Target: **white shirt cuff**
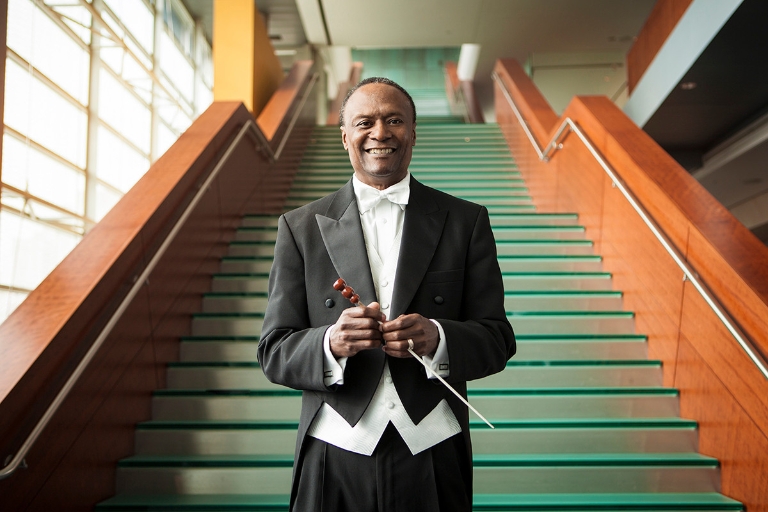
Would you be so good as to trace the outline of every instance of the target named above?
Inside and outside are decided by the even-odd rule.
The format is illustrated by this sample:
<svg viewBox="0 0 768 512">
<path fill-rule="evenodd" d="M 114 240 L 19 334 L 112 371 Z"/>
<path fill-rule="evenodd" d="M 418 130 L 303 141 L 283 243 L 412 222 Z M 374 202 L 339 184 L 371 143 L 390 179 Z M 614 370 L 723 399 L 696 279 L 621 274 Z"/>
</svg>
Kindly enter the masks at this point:
<svg viewBox="0 0 768 512">
<path fill-rule="evenodd" d="M 437 348 L 434 355 L 430 357 L 427 355 L 423 356 L 424 362 L 438 375 L 444 378 L 450 376 L 449 363 L 449 358 L 447 346 L 445 339 L 445 333 L 440 323 L 433 319 L 429 319 L 433 324 L 437 326 L 439 333 L 439 339 Z M 428 378 L 433 379 L 436 377 L 428 373 Z"/>
<path fill-rule="evenodd" d="M 343 385 L 344 381 L 343 375 L 348 357 L 342 357 L 337 360 L 330 350 L 330 337 L 335 326 L 336 325 L 331 325 L 326 331 L 323 338 L 324 360 L 324 385 L 328 387 L 335 385 Z"/>
</svg>

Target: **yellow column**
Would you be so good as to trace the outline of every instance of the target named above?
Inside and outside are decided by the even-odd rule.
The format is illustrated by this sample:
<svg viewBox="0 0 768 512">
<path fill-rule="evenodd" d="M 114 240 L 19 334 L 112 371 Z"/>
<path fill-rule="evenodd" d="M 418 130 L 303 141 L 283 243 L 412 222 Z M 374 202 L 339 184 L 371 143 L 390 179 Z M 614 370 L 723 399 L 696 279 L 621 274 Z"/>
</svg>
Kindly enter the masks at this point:
<svg viewBox="0 0 768 512">
<path fill-rule="evenodd" d="M 214 18 L 213 29 L 214 101 L 242 101 L 256 117 L 280 84 L 283 78 L 281 66 L 267 33 L 266 26 L 256 6 L 255 0 L 214 0 L 213 14 Z"/>
</svg>

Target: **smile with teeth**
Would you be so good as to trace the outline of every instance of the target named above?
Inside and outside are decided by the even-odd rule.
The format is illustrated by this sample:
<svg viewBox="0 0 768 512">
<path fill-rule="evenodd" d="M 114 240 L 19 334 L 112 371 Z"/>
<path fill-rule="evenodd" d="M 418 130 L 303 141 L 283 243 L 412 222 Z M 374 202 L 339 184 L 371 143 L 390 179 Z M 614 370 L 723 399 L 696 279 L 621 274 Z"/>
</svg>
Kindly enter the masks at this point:
<svg viewBox="0 0 768 512">
<path fill-rule="evenodd" d="M 394 152 L 394 149 L 390 148 L 374 148 L 366 150 L 369 154 L 389 154 Z"/>
</svg>

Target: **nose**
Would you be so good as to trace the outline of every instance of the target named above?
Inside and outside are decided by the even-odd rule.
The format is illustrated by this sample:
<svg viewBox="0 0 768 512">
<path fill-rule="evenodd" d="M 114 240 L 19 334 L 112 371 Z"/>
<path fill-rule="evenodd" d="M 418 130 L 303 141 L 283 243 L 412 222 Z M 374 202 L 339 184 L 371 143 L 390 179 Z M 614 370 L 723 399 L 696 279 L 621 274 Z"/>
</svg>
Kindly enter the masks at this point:
<svg viewBox="0 0 768 512">
<path fill-rule="evenodd" d="M 376 121 L 370 133 L 370 138 L 377 140 L 385 140 L 391 137 L 391 133 L 389 127 L 387 123 L 383 121 Z"/>
</svg>

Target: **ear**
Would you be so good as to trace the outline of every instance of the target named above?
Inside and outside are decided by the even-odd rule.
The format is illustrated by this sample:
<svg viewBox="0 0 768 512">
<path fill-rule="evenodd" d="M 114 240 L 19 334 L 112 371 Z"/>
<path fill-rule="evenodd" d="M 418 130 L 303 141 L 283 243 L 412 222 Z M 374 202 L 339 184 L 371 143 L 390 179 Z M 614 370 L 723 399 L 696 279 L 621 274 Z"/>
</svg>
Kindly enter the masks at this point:
<svg viewBox="0 0 768 512">
<path fill-rule="evenodd" d="M 414 124 L 412 131 L 412 146 L 413 148 L 416 144 L 416 125 Z"/>
<path fill-rule="evenodd" d="M 340 128 L 342 136 L 342 141 L 344 149 L 348 151 L 347 136 L 344 126 L 340 127 Z"/>
</svg>

